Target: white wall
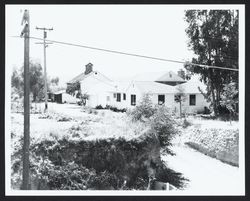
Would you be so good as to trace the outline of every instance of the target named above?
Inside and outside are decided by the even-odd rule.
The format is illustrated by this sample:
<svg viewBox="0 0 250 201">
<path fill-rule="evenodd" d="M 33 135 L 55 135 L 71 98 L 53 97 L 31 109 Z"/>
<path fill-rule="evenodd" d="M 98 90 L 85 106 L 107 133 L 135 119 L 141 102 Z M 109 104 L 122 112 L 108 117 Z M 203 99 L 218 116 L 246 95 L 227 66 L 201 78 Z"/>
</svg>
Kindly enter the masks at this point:
<svg viewBox="0 0 250 201">
<path fill-rule="evenodd" d="M 77 103 L 77 100 L 79 100 L 75 97 L 69 94 L 68 95 L 65 91 L 65 93 L 62 93 L 62 103 Z"/>
<path fill-rule="evenodd" d="M 91 76 L 81 82 L 81 87 L 83 94 L 85 91 L 89 95 L 89 99 L 86 104 L 87 106 L 94 107 L 101 104 L 104 108 L 107 104 L 108 105 L 119 108 L 119 109 L 126 108 L 131 108 L 136 107 L 131 105 L 131 95 L 134 94 L 136 95 L 136 105 L 139 104 L 143 96 L 142 92 L 138 89 L 136 85 L 132 83 L 126 92 L 126 100 L 123 100 L 123 92 L 113 90 L 113 92 L 109 91 L 108 88 L 111 87 Z M 196 94 L 196 106 L 189 105 L 190 94 L 187 94 L 186 99 L 182 104 L 182 113 L 195 113 L 204 111 L 204 106 L 208 107 L 210 105 L 206 101 L 203 95 L 199 93 Z M 165 95 L 165 104 L 163 104 L 179 114 L 179 103 L 176 103 L 174 99 L 174 94 L 159 94 L 153 93 L 155 94 L 151 94 L 151 99 L 154 104 L 158 104 L 158 95 Z M 114 97 L 114 93 L 121 93 L 121 101 L 117 103 L 117 99 L 118 98 Z M 109 96 L 109 101 L 107 100 L 107 96 Z M 98 77 L 101 79 L 102 76 Z"/>
<path fill-rule="evenodd" d="M 209 107 L 209 104 L 205 99 L 203 95 L 199 93 L 200 94 L 196 93 L 198 94 L 187 94 L 186 99 L 182 104 L 182 112 L 185 113 L 189 114 L 202 112 L 204 111 L 204 106 Z M 190 95 L 195 95 L 196 97 L 196 103 L 195 105 L 191 105 L 189 104 L 190 99 Z M 176 109 L 179 113 L 179 103 L 177 103 L 176 107 L 177 107 Z"/>
<path fill-rule="evenodd" d="M 135 84 L 131 83 L 127 91 L 126 90 L 126 94 L 127 98 L 126 101 L 124 105 L 125 106 L 128 108 L 133 108 L 136 106 L 131 105 L 131 95 L 136 95 L 136 105 L 138 105 L 143 95 L 139 89 L 137 88 Z"/>
<path fill-rule="evenodd" d="M 92 94 L 90 93 L 95 93 L 95 91 L 91 90 L 91 91 L 89 90 L 93 88 L 93 86 L 97 85 L 101 84 L 105 85 L 105 83 L 109 84 L 111 81 L 107 78 L 99 73 L 95 74 L 92 74 L 80 82 L 81 88 L 82 93 L 87 93 Z"/>
</svg>

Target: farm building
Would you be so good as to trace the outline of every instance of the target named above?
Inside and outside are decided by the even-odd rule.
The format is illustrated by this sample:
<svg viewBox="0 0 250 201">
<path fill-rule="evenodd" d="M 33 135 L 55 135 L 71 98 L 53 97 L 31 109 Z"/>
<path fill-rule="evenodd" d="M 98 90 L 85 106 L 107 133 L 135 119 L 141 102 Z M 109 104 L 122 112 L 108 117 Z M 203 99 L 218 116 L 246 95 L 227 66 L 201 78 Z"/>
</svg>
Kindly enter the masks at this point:
<svg viewBox="0 0 250 201">
<path fill-rule="evenodd" d="M 66 90 L 61 90 L 54 93 L 54 102 L 59 103 L 77 103 L 78 99 L 76 97 L 69 95 L 71 94 L 66 93 Z"/>
<path fill-rule="evenodd" d="M 198 79 L 193 79 L 186 81 L 174 72 L 162 72 L 141 74 L 134 77 L 129 81 L 114 81 L 97 71 L 93 71 L 93 66 L 90 62 L 86 67 L 85 72 L 71 80 L 68 84 L 76 82 L 80 82 L 81 92 L 87 95 L 86 106 L 95 107 L 99 105 L 105 106 L 109 105 L 120 109 L 125 108 L 131 108 L 137 105 L 145 94 L 149 94 L 153 104 L 165 105 L 166 106 L 177 112 L 179 109 L 179 104 L 175 100 L 175 96 L 178 91 L 178 87 L 181 86 L 184 91 L 186 99 L 182 104 L 182 111 L 186 113 L 195 113 L 203 111 L 204 107 L 208 107 L 208 104 L 198 87 L 199 87 L 204 91 L 206 90 L 205 85 L 201 83 Z M 152 74 L 152 77 L 148 76 Z"/>
</svg>

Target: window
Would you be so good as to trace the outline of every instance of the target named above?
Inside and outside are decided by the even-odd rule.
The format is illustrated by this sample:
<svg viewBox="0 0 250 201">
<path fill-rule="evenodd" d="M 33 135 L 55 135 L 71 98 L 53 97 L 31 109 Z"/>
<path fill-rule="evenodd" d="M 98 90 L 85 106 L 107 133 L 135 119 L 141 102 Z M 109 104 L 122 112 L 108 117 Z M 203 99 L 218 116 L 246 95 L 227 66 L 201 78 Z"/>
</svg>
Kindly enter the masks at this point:
<svg viewBox="0 0 250 201">
<path fill-rule="evenodd" d="M 107 101 L 110 101 L 110 96 L 107 96 Z"/>
<path fill-rule="evenodd" d="M 126 100 L 126 95 L 127 94 L 123 93 L 123 100 Z"/>
<path fill-rule="evenodd" d="M 194 95 L 190 95 L 189 102 L 190 105 L 196 105 L 196 96 Z"/>
<path fill-rule="evenodd" d="M 114 92 L 113 97 L 116 98 L 116 93 L 115 94 Z"/>
<path fill-rule="evenodd" d="M 121 94 L 119 93 L 117 93 L 117 97 L 116 101 L 119 102 L 121 102 Z"/>
<path fill-rule="evenodd" d="M 136 105 L 136 95 L 131 95 L 131 105 Z"/>
<path fill-rule="evenodd" d="M 161 105 L 165 103 L 165 95 L 158 95 L 158 104 Z"/>
</svg>

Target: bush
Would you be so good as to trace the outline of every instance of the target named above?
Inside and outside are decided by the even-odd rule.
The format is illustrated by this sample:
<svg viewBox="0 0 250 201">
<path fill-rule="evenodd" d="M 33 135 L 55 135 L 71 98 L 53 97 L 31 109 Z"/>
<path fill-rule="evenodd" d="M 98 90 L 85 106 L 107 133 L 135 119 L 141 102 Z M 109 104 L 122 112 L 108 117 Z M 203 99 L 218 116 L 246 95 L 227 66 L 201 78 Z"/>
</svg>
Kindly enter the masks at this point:
<svg viewBox="0 0 250 201">
<path fill-rule="evenodd" d="M 138 106 L 137 106 L 128 114 L 132 117 L 132 121 L 141 121 L 145 122 L 146 120 L 147 119 L 154 115 L 155 111 L 156 113 L 156 108 L 154 107 L 149 95 L 147 94 L 145 95 L 144 95 L 141 101 Z"/>
<path fill-rule="evenodd" d="M 175 122 L 171 112 L 167 107 L 163 106 L 154 106 L 151 100 L 149 95 L 144 95 L 139 105 L 135 107 L 132 111 L 128 112 L 128 115 L 130 115 L 132 119 L 132 121 L 140 121 L 150 126 L 152 132 L 156 134 L 158 137 L 160 142 L 160 146 L 169 154 L 173 154 L 173 153 L 168 147 L 172 145 L 171 142 L 172 138 L 177 134 L 178 134 L 178 130 L 176 128 L 176 122 Z"/>
<path fill-rule="evenodd" d="M 98 105 L 94 108 L 97 109 L 105 109 L 102 105 Z"/>
<path fill-rule="evenodd" d="M 177 124 L 176 123 L 171 115 L 170 111 L 164 106 L 159 106 L 156 111 L 156 112 L 150 119 L 150 125 L 153 132 L 156 133 L 159 139 L 161 148 L 162 147 L 165 148 L 165 151 L 170 154 L 173 154 L 173 152 L 168 148 L 173 145 L 172 144 L 171 141 L 173 138 L 178 132 L 178 131 L 175 126 Z"/>
<path fill-rule="evenodd" d="M 105 109 L 108 109 L 115 112 L 122 112 L 122 113 L 127 111 L 125 108 L 121 109 L 116 108 L 118 107 L 109 106 L 111 105 L 106 105 Z"/>
</svg>

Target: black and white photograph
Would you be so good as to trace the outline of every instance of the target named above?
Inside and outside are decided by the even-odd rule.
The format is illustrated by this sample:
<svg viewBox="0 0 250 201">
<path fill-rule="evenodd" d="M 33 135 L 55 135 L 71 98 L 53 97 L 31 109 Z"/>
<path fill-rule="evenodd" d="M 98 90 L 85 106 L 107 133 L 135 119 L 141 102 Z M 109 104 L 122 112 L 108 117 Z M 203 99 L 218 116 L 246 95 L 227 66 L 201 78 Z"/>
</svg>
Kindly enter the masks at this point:
<svg viewBox="0 0 250 201">
<path fill-rule="evenodd" d="M 5 4 L 5 195 L 45 196 L 50 195 L 76 195 L 80 196 L 103 195 L 126 195 L 181 196 L 185 195 L 204 196 L 245 196 L 245 133 L 244 129 L 245 79 L 245 8 L 243 4 L 178 5 L 158 4 L 129 5 L 101 4 Z"/>
</svg>

